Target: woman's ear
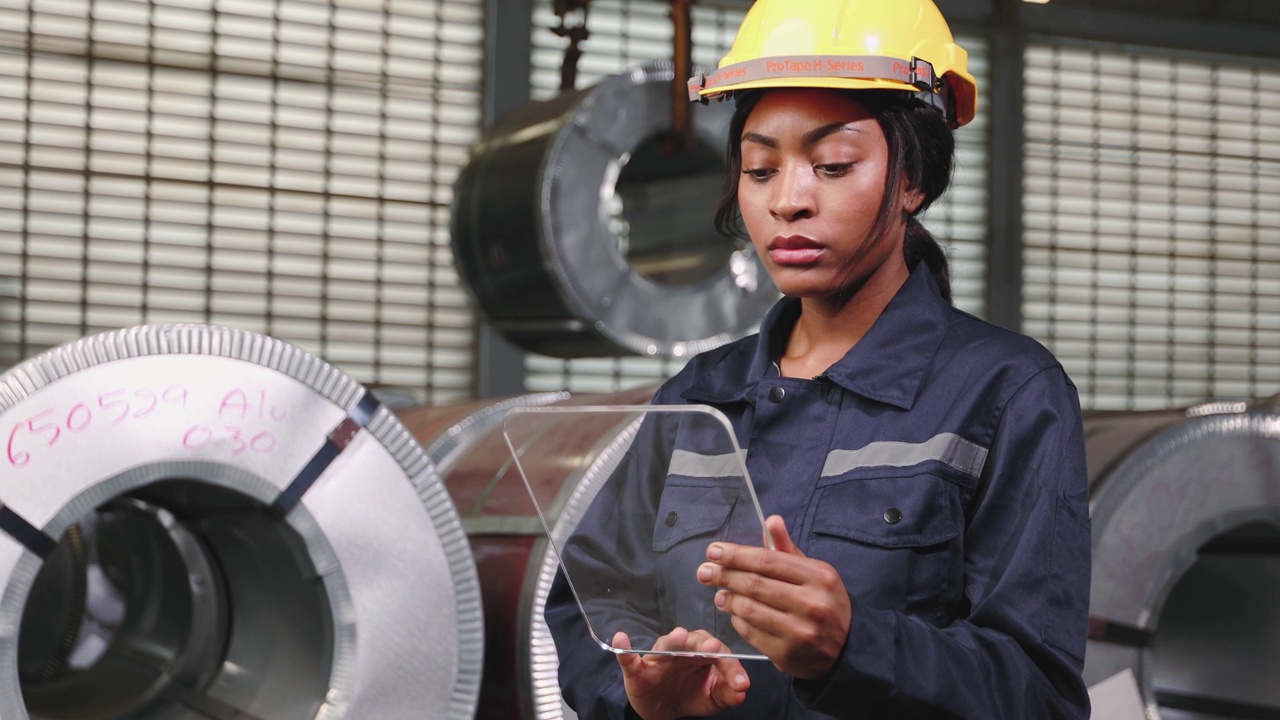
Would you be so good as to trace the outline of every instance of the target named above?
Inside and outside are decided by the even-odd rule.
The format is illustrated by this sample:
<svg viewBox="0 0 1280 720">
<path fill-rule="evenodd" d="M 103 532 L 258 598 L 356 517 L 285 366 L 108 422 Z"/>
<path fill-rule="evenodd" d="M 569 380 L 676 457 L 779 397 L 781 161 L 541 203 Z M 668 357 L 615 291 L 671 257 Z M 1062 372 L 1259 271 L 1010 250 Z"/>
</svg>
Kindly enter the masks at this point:
<svg viewBox="0 0 1280 720">
<path fill-rule="evenodd" d="M 908 215 L 915 215 L 921 206 L 924 200 L 924 193 L 919 189 L 907 188 L 902 194 L 902 209 Z"/>
</svg>

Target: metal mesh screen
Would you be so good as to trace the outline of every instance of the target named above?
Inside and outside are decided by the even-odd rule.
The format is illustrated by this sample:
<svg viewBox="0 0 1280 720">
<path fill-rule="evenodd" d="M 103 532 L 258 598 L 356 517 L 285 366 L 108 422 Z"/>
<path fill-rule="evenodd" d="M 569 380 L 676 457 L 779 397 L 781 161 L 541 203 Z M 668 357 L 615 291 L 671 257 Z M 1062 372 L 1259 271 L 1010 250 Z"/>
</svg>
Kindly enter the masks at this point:
<svg viewBox="0 0 1280 720">
<path fill-rule="evenodd" d="M 1126 50 L 1033 45 L 1026 56 L 1024 330 L 1045 342 L 1062 361 L 1080 389 L 1084 406 L 1105 409 L 1181 406 L 1207 399 L 1249 398 L 1280 392 L 1280 213 L 1274 200 L 1280 192 L 1280 71 Z"/>
<path fill-rule="evenodd" d="M 986 112 L 981 106 L 976 120 L 958 133 L 957 167 L 951 191 L 929 211 L 923 222 L 948 249 L 953 265 L 953 282 L 957 306 L 982 315 L 985 292 L 987 213 Z M 669 3 L 658 0 L 592 0 L 588 16 L 589 38 L 581 45 L 577 87 L 587 87 L 612 74 L 622 72 L 652 60 L 671 58 L 673 33 Z M 572 392 L 605 392 L 661 382 L 679 370 L 684 361 L 643 358 L 565 360 L 532 355 L 526 356 L 526 386 L 531 390 L 568 390 Z M 534 30 L 531 78 L 533 99 L 545 100 L 559 93 L 561 64 L 568 41 L 555 35 L 551 29 L 559 24 L 549 0 L 538 0 L 534 6 Z M 694 6 L 693 11 L 693 62 L 713 69 L 730 48 L 745 13 L 747 2 L 740 7 Z M 970 52 L 971 70 L 984 88 L 987 76 L 986 44 L 977 38 L 961 37 L 957 41 Z"/>
<path fill-rule="evenodd" d="M 155 0 L 0 0 L 0 358 L 6 366 L 46 347 L 101 329 L 153 322 L 209 322 L 260 332 L 297 343 L 367 383 L 409 387 L 427 402 L 465 396 L 471 385 L 472 315 L 451 264 L 447 217 L 453 179 L 479 129 L 483 19 L 482 0 Z"/>
</svg>

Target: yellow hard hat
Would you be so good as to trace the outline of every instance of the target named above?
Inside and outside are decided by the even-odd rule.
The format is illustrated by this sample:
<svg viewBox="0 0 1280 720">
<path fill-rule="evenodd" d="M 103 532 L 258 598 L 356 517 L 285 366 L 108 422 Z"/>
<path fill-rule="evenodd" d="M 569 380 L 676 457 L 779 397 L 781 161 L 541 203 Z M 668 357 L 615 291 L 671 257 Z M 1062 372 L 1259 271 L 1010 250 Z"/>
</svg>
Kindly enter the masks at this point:
<svg viewBox="0 0 1280 720">
<path fill-rule="evenodd" d="M 699 75 L 689 80 L 690 99 L 704 101 L 748 88 L 803 87 L 904 90 L 918 93 L 921 99 L 942 109 L 953 128 L 971 122 L 976 111 L 977 89 L 973 76 L 967 71 L 967 52 L 955 43 L 948 25 L 932 0 L 757 0 L 744 18 L 731 49 L 711 75 Z"/>
</svg>

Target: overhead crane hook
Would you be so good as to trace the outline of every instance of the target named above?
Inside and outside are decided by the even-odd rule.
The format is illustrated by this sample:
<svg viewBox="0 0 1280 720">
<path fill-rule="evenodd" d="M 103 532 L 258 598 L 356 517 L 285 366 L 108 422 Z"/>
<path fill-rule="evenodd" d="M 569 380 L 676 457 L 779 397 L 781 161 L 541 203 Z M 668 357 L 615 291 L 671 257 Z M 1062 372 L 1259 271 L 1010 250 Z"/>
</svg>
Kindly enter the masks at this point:
<svg viewBox="0 0 1280 720">
<path fill-rule="evenodd" d="M 672 111 L 670 127 L 662 144 L 666 154 L 681 154 L 692 150 L 694 137 L 692 108 L 687 98 L 687 89 L 684 79 L 692 74 L 692 0 L 672 0 L 670 14 L 673 27 L 673 64 L 675 74 L 671 84 L 671 101 Z M 559 25 L 551 30 L 558 36 L 569 39 L 561 66 L 561 93 L 576 89 L 577 66 L 582 54 L 581 44 L 590 36 L 587 26 L 587 11 L 591 0 L 554 0 L 553 11 L 559 19 Z M 578 11 L 582 13 L 581 24 L 568 25 L 566 19 L 569 14 Z"/>
<path fill-rule="evenodd" d="M 664 144 L 664 149 L 670 154 L 685 153 L 693 148 L 693 128 L 694 118 L 686 84 L 683 79 L 692 75 L 692 24 L 691 9 L 693 0 L 672 0 L 671 15 L 674 30 L 673 53 L 674 76 L 671 89 L 671 103 L 672 113 L 670 133 Z"/>
<path fill-rule="evenodd" d="M 561 78 L 560 91 L 564 93 L 576 89 L 577 65 L 582 54 L 581 45 L 589 36 L 587 25 L 587 11 L 590 0 L 555 0 L 553 10 L 559 21 L 559 25 L 551 30 L 557 35 L 569 39 L 561 66 Z M 582 12 L 581 23 L 573 26 L 566 25 L 566 15 L 579 10 Z"/>
</svg>

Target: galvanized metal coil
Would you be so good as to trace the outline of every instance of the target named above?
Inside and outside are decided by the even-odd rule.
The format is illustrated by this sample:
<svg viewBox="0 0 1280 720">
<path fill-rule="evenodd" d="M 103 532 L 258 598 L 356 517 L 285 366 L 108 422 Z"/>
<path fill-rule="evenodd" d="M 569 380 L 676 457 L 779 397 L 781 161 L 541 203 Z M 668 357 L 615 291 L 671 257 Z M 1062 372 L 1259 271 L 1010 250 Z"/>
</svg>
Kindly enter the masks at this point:
<svg viewBox="0 0 1280 720">
<path fill-rule="evenodd" d="M 425 713 L 456 720 L 472 718 L 479 693 L 483 638 L 478 580 L 459 518 L 430 460 L 401 423 L 350 377 L 292 345 L 257 334 L 207 326 L 147 326 L 92 336 L 33 358 L 0 376 L 0 424 L 8 445 L 0 474 L 0 718 L 84 720 L 239 718 L 246 720 L 415 720 Z"/>
</svg>

